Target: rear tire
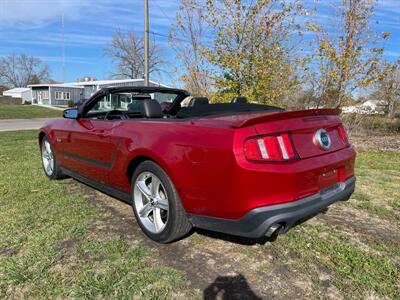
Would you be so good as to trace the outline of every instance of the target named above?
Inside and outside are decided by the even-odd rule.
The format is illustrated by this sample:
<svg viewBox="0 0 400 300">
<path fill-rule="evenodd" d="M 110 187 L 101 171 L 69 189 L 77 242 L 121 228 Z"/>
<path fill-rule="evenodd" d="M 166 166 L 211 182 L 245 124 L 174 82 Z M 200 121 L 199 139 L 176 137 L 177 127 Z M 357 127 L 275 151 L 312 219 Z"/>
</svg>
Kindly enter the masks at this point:
<svg viewBox="0 0 400 300">
<path fill-rule="evenodd" d="M 177 192 L 171 180 L 164 170 L 157 164 L 151 161 L 145 161 L 138 166 L 133 174 L 131 184 L 132 188 L 131 193 L 133 210 L 137 221 L 143 232 L 151 239 L 160 243 L 168 243 L 179 239 L 186 235 L 192 227 L 187 218 L 185 210 L 183 208 Z"/>
<path fill-rule="evenodd" d="M 49 139 L 47 136 L 44 136 L 41 142 L 41 160 L 43 169 L 46 176 L 51 179 L 54 180 L 62 179 L 66 177 L 62 172 L 59 165 Z"/>
</svg>

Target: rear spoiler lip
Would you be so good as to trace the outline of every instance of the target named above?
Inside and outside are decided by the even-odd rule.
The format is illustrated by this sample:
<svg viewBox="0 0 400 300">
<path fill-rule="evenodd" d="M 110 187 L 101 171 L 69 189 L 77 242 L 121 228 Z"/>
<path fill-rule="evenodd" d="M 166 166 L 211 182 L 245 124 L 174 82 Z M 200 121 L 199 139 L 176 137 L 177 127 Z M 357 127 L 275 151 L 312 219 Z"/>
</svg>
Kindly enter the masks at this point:
<svg viewBox="0 0 400 300">
<path fill-rule="evenodd" d="M 339 109 L 310 109 L 306 110 L 289 111 L 270 113 L 252 118 L 248 118 L 247 120 L 243 120 L 232 124 L 231 127 L 234 128 L 241 128 L 258 124 L 264 122 L 281 120 L 294 118 L 299 117 L 321 116 L 328 115 L 339 115 L 342 111 Z"/>
</svg>

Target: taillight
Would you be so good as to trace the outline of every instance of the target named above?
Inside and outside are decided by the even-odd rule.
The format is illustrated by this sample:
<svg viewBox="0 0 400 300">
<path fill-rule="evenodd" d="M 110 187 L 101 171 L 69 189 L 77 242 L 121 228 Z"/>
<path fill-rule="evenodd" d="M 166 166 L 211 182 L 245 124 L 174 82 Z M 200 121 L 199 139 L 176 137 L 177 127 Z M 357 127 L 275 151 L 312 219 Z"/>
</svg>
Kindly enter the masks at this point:
<svg viewBox="0 0 400 300">
<path fill-rule="evenodd" d="M 295 157 L 295 153 L 289 134 L 284 134 L 273 136 L 263 136 L 249 139 L 245 141 L 244 148 L 244 153 L 247 160 L 254 161 L 286 161 L 291 159 Z"/>
<path fill-rule="evenodd" d="M 338 131 L 339 136 L 345 145 L 348 145 L 349 143 L 348 137 L 346 132 L 343 126 L 344 125 L 339 125 L 337 129 Z"/>
</svg>

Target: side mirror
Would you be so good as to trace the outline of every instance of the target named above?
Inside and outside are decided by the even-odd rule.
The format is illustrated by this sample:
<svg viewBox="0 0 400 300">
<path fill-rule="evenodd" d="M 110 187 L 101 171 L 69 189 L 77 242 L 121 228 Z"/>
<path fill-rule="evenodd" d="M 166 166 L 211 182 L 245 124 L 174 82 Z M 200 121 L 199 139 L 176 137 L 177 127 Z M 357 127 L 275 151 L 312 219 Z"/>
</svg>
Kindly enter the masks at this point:
<svg viewBox="0 0 400 300">
<path fill-rule="evenodd" d="M 78 114 L 78 109 L 76 108 L 72 108 L 64 110 L 63 115 L 64 118 L 69 119 L 78 119 L 79 113 Z"/>
</svg>

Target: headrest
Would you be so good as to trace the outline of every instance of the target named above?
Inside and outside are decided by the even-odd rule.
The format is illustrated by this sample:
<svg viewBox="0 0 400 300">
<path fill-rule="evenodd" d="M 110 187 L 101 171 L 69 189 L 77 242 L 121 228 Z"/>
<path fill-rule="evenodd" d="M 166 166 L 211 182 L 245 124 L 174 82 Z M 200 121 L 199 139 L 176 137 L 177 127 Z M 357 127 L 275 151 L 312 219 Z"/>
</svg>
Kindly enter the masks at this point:
<svg viewBox="0 0 400 300">
<path fill-rule="evenodd" d="M 163 116 L 161 105 L 156 100 L 148 99 L 149 100 L 145 100 L 141 101 L 143 102 L 141 109 L 143 114 L 145 118 L 162 118 Z"/>
<path fill-rule="evenodd" d="M 204 97 L 193 97 L 190 101 L 188 105 L 188 107 L 192 107 L 200 105 L 205 105 L 209 104 L 209 102 L 208 98 Z"/>
<path fill-rule="evenodd" d="M 234 97 L 231 101 L 231 103 L 247 103 L 247 98 L 243 96 L 237 96 L 239 97 Z"/>
</svg>

